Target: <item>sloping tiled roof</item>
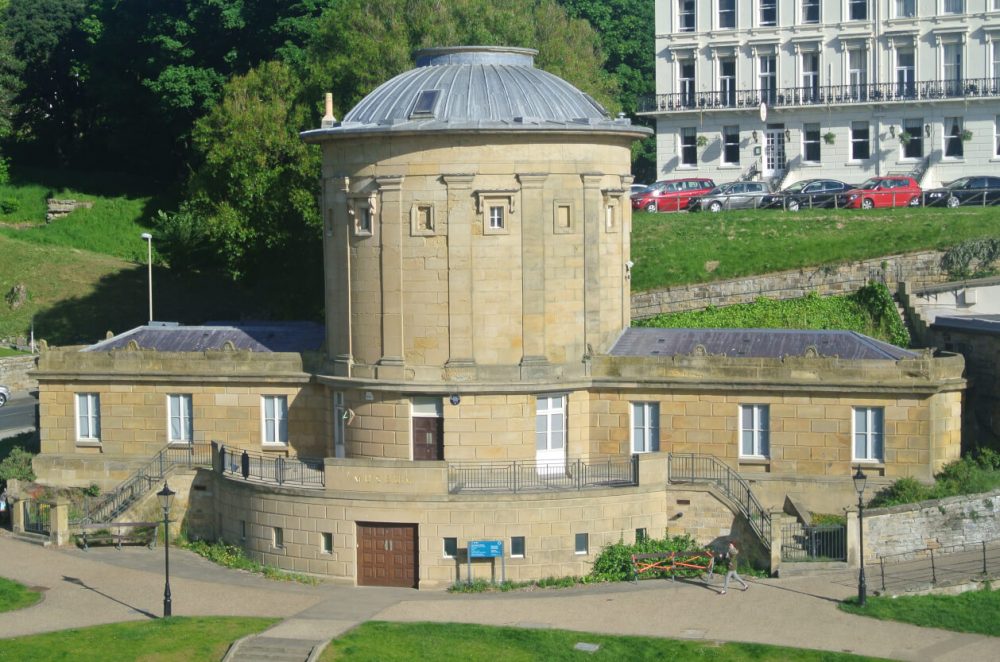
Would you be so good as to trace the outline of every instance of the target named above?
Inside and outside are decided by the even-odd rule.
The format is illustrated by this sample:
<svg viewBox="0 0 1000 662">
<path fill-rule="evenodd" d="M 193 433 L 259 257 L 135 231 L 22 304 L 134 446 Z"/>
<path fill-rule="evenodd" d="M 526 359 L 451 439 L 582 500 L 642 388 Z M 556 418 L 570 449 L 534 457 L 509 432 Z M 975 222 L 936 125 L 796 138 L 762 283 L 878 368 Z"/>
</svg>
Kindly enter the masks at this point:
<svg viewBox="0 0 1000 662">
<path fill-rule="evenodd" d="M 917 358 L 919 354 L 874 339 L 859 333 L 849 331 L 764 329 L 684 329 L 628 328 L 619 338 L 608 354 L 615 356 L 666 356 L 694 354 L 700 345 L 708 355 L 724 355 L 728 357 L 779 358 L 786 356 L 804 356 L 812 347 L 819 356 L 852 359 L 898 360 L 908 358 Z"/>
<path fill-rule="evenodd" d="M 101 352 L 128 349 L 133 341 L 138 348 L 167 352 L 193 352 L 224 349 L 227 343 L 231 343 L 233 349 L 257 352 L 305 352 L 321 350 L 325 336 L 323 325 L 311 322 L 215 322 L 200 326 L 186 326 L 170 323 L 154 322 L 120 334 L 82 350 L 86 352 Z"/>
</svg>

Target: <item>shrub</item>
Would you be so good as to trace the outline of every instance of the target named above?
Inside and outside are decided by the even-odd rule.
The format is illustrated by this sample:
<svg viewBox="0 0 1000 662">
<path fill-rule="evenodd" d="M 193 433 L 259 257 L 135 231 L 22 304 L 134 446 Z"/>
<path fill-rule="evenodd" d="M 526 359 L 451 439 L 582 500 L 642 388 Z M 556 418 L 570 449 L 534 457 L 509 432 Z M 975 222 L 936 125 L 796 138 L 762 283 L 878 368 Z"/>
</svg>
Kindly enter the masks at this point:
<svg viewBox="0 0 1000 662">
<path fill-rule="evenodd" d="M 5 480 L 11 480 L 32 481 L 36 478 L 31 465 L 33 454 L 18 445 L 11 449 L 10 453 L 0 464 L 0 479 Z"/>
<path fill-rule="evenodd" d="M 0 213 L 5 214 L 11 214 L 19 210 L 20 204 L 18 200 L 11 198 L 0 199 Z"/>
<path fill-rule="evenodd" d="M 870 502 L 868 507 L 879 507 L 912 503 L 932 499 L 988 492 L 1000 487 L 1000 453 L 987 449 L 975 454 L 970 454 L 944 466 L 936 476 L 934 485 L 930 486 L 925 485 L 912 478 L 903 478 L 880 490 Z"/>
<path fill-rule="evenodd" d="M 884 507 L 917 502 L 932 498 L 931 493 L 931 488 L 910 477 L 906 477 L 897 480 L 878 491 L 869 503 L 869 507 Z"/>
<path fill-rule="evenodd" d="M 590 575 L 591 579 L 598 581 L 624 581 L 632 579 L 632 564 L 631 555 L 636 554 L 655 553 L 696 550 L 702 548 L 689 536 L 683 535 L 659 539 L 648 538 L 633 544 L 626 544 L 622 541 L 603 548 L 595 561 Z M 689 570 L 678 571 L 678 576 L 697 576 L 701 571 Z"/>
</svg>

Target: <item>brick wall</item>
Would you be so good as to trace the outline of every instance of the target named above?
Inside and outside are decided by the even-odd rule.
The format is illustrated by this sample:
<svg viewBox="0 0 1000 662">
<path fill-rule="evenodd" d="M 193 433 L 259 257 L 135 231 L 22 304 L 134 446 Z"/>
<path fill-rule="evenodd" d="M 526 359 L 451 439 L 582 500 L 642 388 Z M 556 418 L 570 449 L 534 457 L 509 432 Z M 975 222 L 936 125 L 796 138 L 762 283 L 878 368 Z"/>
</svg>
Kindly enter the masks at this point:
<svg viewBox="0 0 1000 662">
<path fill-rule="evenodd" d="M 0 358 L 0 384 L 8 387 L 13 392 L 33 391 L 37 389 L 37 382 L 33 376 L 28 375 L 28 371 L 33 370 L 38 360 L 38 356 L 16 356 L 12 357 Z"/>
</svg>

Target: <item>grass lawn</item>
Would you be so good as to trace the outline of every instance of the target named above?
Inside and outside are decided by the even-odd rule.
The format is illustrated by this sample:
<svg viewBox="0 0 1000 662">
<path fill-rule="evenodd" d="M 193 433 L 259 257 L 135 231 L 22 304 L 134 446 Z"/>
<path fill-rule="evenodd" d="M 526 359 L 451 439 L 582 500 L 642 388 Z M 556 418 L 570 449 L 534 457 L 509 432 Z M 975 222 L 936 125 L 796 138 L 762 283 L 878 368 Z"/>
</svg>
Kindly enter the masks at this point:
<svg viewBox="0 0 1000 662">
<path fill-rule="evenodd" d="M 1000 637 L 1000 591 L 978 590 L 952 596 L 944 595 L 904 596 L 895 598 L 885 597 L 868 597 L 866 606 L 863 610 L 853 602 L 842 603 L 839 608 L 850 613 L 885 620 L 893 620 L 921 626 Z M 1000 641 L 997 645 L 1000 652 Z"/>
<path fill-rule="evenodd" d="M 734 211 L 719 213 L 634 213 L 632 235 L 632 291 L 637 292 L 675 285 L 726 279 L 790 269 L 814 267 L 926 249 L 944 249 L 968 239 L 987 236 L 1000 237 L 1000 208 L 919 209 L 901 208 L 874 210 L 820 210 L 791 213 L 778 210 Z"/>
<path fill-rule="evenodd" d="M 642 637 L 600 635 L 559 630 L 523 629 L 460 624 L 418 623 L 392 623 L 375 621 L 365 623 L 331 643 L 322 653 L 321 661 L 448 661 L 489 660 L 493 662 L 506 661 L 613 660 L 703 660 L 715 662 L 766 661 L 798 662 L 873 659 L 841 653 L 815 651 L 756 644 L 701 642 Z M 573 650 L 578 642 L 598 644 L 601 648 L 593 654 Z"/>
<path fill-rule="evenodd" d="M 19 583 L 0 577 L 0 612 L 11 611 L 32 606 L 41 599 L 41 594 L 37 592 L 28 590 L 27 588 Z"/>
<path fill-rule="evenodd" d="M 230 644 L 243 636 L 262 631 L 274 623 L 278 619 L 231 617 L 172 617 L 174 618 L 123 623 L 68 630 L 2 640 L 0 644 L 0 660 L 42 662 L 54 661 L 95 662 L 142 660 L 160 662 L 215 662 L 221 660 Z"/>
</svg>

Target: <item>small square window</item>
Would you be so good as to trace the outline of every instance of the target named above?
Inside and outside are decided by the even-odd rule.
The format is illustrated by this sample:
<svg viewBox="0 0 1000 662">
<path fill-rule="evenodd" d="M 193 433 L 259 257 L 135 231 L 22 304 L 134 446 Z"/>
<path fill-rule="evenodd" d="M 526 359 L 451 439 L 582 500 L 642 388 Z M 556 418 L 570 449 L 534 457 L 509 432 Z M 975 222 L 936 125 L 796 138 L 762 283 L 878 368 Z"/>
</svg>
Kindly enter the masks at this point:
<svg viewBox="0 0 1000 662">
<path fill-rule="evenodd" d="M 333 550 L 333 534 L 330 532 L 321 532 L 321 553 L 326 554 L 332 554 Z"/>
<path fill-rule="evenodd" d="M 352 219 L 353 232 L 355 236 L 373 236 L 374 219 L 377 213 L 377 194 L 372 193 L 366 197 L 352 197 L 349 202 L 348 208 L 348 212 Z"/>
<path fill-rule="evenodd" d="M 436 233 L 435 222 L 434 205 L 427 203 L 416 203 L 411 208 L 411 235 L 416 236 L 430 236 Z"/>
<path fill-rule="evenodd" d="M 635 543 L 641 543 L 647 539 L 647 528 L 636 528 L 635 531 Z"/>
<path fill-rule="evenodd" d="M 445 537 L 443 540 L 443 554 L 444 558 L 456 558 L 458 555 L 458 547 L 457 538 L 453 537 Z"/>
<path fill-rule="evenodd" d="M 503 230 L 505 226 L 505 220 L 504 207 L 501 205 L 491 205 L 489 208 L 489 228 L 492 230 Z"/>
<path fill-rule="evenodd" d="M 585 555 L 589 553 L 589 534 L 585 533 L 577 533 L 575 536 L 575 553 L 578 555 Z"/>
<path fill-rule="evenodd" d="M 509 234 L 511 218 L 515 212 L 515 197 L 517 190 L 485 190 L 476 192 L 477 200 L 477 212 L 482 215 L 483 225 L 483 235 Z"/>
<path fill-rule="evenodd" d="M 283 539 L 283 529 L 279 527 L 273 527 L 272 540 L 273 547 L 278 548 L 284 548 Z"/>
<path fill-rule="evenodd" d="M 510 553 L 512 558 L 524 558 L 525 554 L 525 536 L 513 536 L 511 538 Z"/>
</svg>

